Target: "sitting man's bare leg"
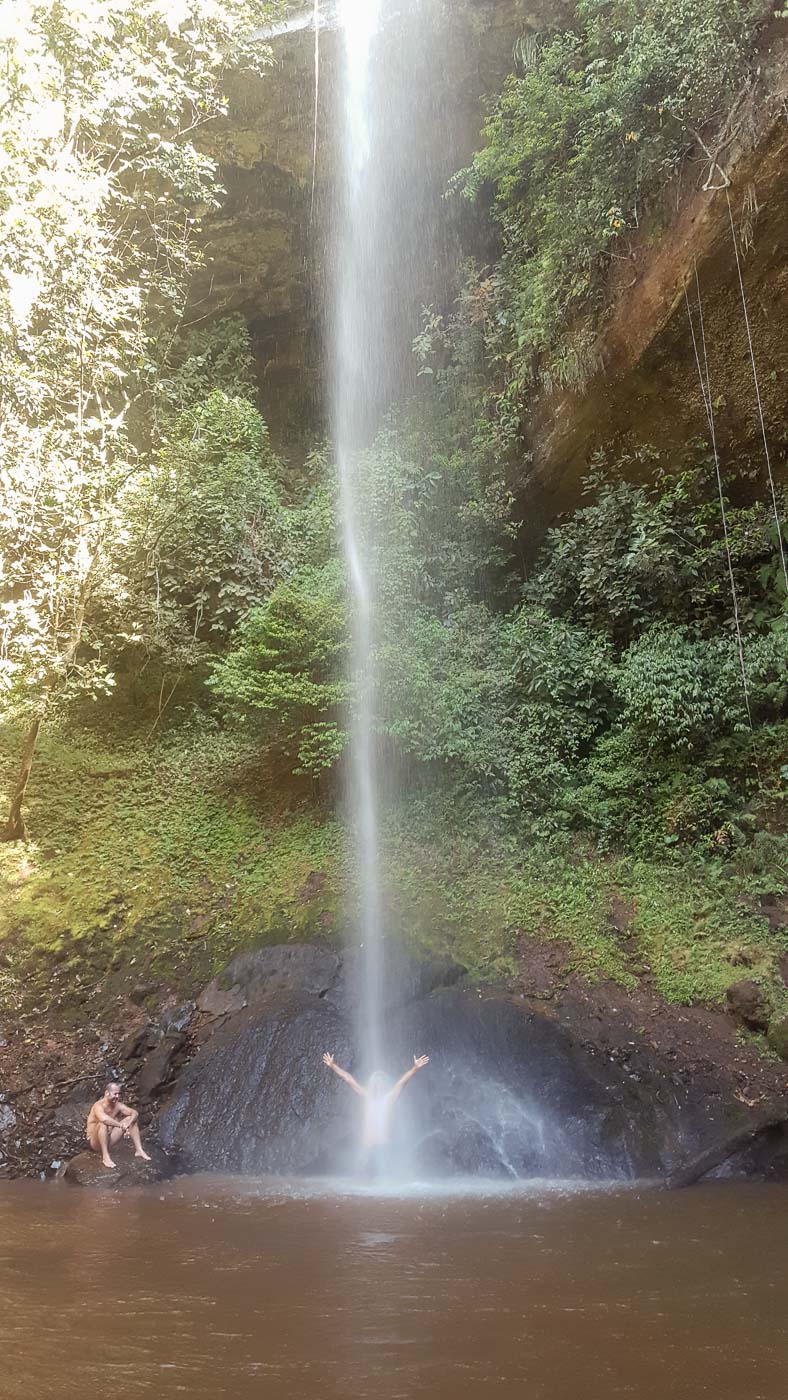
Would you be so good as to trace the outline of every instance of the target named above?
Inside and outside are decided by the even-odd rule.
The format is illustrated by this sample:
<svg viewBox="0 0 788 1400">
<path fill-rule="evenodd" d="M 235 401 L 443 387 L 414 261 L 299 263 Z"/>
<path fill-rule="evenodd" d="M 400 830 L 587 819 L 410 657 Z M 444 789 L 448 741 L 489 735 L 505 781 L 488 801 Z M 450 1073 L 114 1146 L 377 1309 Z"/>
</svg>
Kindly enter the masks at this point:
<svg viewBox="0 0 788 1400">
<path fill-rule="evenodd" d="M 136 1122 L 127 1129 L 127 1135 L 131 1141 L 135 1149 L 135 1156 L 147 1161 L 151 1160 L 150 1156 L 145 1152 L 142 1146 L 139 1128 Z"/>
<path fill-rule="evenodd" d="M 100 1152 L 103 1165 L 109 1169 L 114 1169 L 116 1165 L 109 1154 L 109 1143 L 115 1144 L 120 1138 L 122 1134 L 120 1129 L 114 1129 L 110 1131 L 104 1123 L 99 1123 L 89 1137 L 90 1148 L 95 1152 Z"/>
</svg>

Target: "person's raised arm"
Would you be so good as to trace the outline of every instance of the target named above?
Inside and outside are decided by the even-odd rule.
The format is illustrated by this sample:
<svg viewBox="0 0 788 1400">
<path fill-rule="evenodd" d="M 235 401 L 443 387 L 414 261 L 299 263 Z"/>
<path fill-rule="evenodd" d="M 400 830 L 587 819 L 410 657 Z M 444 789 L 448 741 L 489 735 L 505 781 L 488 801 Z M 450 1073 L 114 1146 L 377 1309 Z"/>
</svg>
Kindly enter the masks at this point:
<svg viewBox="0 0 788 1400">
<path fill-rule="evenodd" d="M 417 1072 L 429 1063 L 429 1056 L 424 1056 L 418 1057 L 414 1056 L 414 1062 L 412 1068 L 405 1073 L 395 1085 L 389 1097 L 393 1100 L 397 1098 L 406 1084 L 411 1079 L 415 1076 Z"/>
<path fill-rule="evenodd" d="M 340 1078 L 349 1085 L 354 1092 L 363 1097 L 366 1097 L 366 1090 L 355 1080 L 351 1074 L 337 1065 L 332 1054 L 326 1052 L 323 1056 L 323 1063 L 335 1073 Z"/>
</svg>

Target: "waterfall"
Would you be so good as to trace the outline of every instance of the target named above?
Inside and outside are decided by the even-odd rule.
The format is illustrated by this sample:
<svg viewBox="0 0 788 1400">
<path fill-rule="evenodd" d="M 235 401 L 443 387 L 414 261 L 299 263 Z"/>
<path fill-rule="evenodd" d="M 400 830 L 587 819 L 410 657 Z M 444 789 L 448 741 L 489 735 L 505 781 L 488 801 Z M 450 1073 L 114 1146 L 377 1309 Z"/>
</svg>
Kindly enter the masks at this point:
<svg viewBox="0 0 788 1400">
<path fill-rule="evenodd" d="M 389 407 L 403 397 L 415 381 L 411 345 L 420 325 L 421 303 L 433 293 L 446 230 L 442 194 L 452 163 L 449 113 L 440 105 L 442 89 L 435 79 L 434 52 L 447 33 L 443 0 L 339 0 L 337 12 L 342 46 L 335 125 L 339 146 L 330 273 L 329 385 L 332 435 L 339 468 L 341 521 L 351 598 L 352 673 L 354 684 L 347 804 L 353 839 L 359 914 L 352 941 L 359 949 L 360 977 L 355 1027 L 363 1070 L 406 1068 L 390 1061 L 383 1030 L 385 1004 L 395 999 L 392 986 L 400 960 L 386 955 L 391 942 L 380 884 L 380 799 L 394 795 L 394 777 L 379 753 L 380 703 L 374 664 L 380 638 L 381 597 L 387 586 L 388 524 L 374 498 L 365 457 Z"/>
<path fill-rule="evenodd" d="M 333 433 L 339 468 L 343 536 L 350 586 L 352 625 L 352 673 L 357 688 L 351 723 L 351 746 L 348 808 L 354 834 L 359 903 L 357 937 L 361 961 L 356 1027 L 366 1071 L 381 1064 L 384 1051 L 381 1028 L 384 935 L 380 883 L 379 840 L 379 779 L 374 744 L 375 696 L 374 656 L 375 628 L 374 542 L 363 518 L 358 457 L 374 426 L 374 406 L 378 401 L 387 329 L 381 315 L 378 257 L 381 155 L 374 138 L 380 128 L 374 120 L 372 70 L 373 43 L 379 27 L 382 0 L 341 0 L 340 12 L 344 49 L 340 200 L 334 289 L 332 405 Z"/>
</svg>

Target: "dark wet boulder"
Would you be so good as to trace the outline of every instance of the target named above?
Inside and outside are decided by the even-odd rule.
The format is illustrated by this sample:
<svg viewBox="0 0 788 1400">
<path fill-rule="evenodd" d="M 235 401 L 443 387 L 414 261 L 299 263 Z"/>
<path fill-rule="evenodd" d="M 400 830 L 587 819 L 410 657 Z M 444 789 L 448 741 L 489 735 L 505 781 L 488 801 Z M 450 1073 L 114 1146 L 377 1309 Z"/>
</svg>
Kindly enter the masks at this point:
<svg viewBox="0 0 788 1400">
<path fill-rule="evenodd" d="M 630 1176 L 670 1166 L 673 1124 L 650 1085 L 610 1059 L 578 1046 L 561 1026 L 504 998 L 484 997 L 463 989 L 439 988 L 387 1013 L 389 1060 L 381 1068 L 393 1079 L 409 1067 L 416 1052 L 431 1055 L 430 1067 L 416 1077 L 398 1104 L 396 1119 L 402 1139 L 412 1147 L 414 1168 L 439 1176 Z M 323 996 L 319 993 L 272 997 L 229 1017 L 211 1031 L 166 1098 L 158 1117 L 159 1138 L 165 1147 L 181 1148 L 194 1167 L 255 1173 L 341 1171 L 352 1158 L 358 1139 L 359 1100 L 321 1065 L 322 1053 L 330 1049 L 342 1065 L 361 1075 L 355 1054 L 353 1021 L 343 994 Z"/>
<path fill-rule="evenodd" d="M 96 1096 L 86 1099 L 79 1099 L 71 1100 L 57 1106 L 52 1114 L 52 1120 L 55 1127 L 81 1133 L 84 1137 L 85 1127 L 89 1113 Z"/>
<path fill-rule="evenodd" d="M 767 999 L 761 987 L 751 979 L 743 979 L 728 987 L 726 994 L 727 1005 L 732 1014 L 749 1028 L 756 1030 L 765 1030 L 769 1025 L 770 1011 Z"/>
<path fill-rule="evenodd" d="M 665 1176 L 742 1123 L 741 1105 L 713 1097 L 702 1074 L 686 1075 L 635 1036 L 623 1047 L 580 1035 L 543 1005 L 462 985 L 463 969 L 454 964 L 398 957 L 387 965 L 385 1008 L 387 1054 L 383 1065 L 363 1065 L 355 1042 L 359 981 L 359 958 L 352 953 L 343 958 L 329 948 L 288 945 L 241 954 L 211 985 L 211 996 L 233 998 L 220 1015 L 204 1011 L 191 1029 L 194 1058 L 181 1070 L 175 1060 L 165 1067 L 169 1082 L 157 1118 L 159 1139 L 167 1150 L 180 1149 L 194 1168 L 254 1173 L 314 1173 L 346 1170 L 358 1147 L 359 1099 L 321 1065 L 326 1049 L 360 1079 L 377 1067 L 393 1080 L 409 1067 L 415 1054 L 430 1055 L 430 1066 L 410 1083 L 396 1107 L 393 1151 L 408 1170 L 442 1176 L 630 1178 Z M 166 1082 L 159 1073 L 157 1095 Z"/>
<path fill-rule="evenodd" d="M 130 1032 L 121 1043 L 117 1053 L 118 1060 L 127 1068 L 143 1058 L 156 1044 L 158 1036 L 154 1027 L 150 1024 Z"/>
<path fill-rule="evenodd" d="M 146 1147 L 151 1159 L 150 1163 L 135 1157 L 132 1148 L 123 1142 L 112 1149 L 112 1157 L 116 1165 L 113 1171 L 105 1167 L 99 1154 L 89 1151 L 83 1152 L 59 1167 L 56 1179 L 69 1185 L 104 1190 L 118 1190 L 136 1186 L 149 1185 L 168 1179 L 176 1174 L 176 1159 L 156 1146 Z"/>
<path fill-rule="evenodd" d="M 684 1188 L 703 1180 L 745 1175 L 784 1181 L 788 1168 L 788 1136 L 786 1132 L 785 1107 L 775 1107 L 749 1119 L 730 1133 L 689 1159 L 667 1176 L 665 1183 L 669 1189 Z"/>
<path fill-rule="evenodd" d="M 403 950 L 387 950 L 386 975 L 381 992 L 382 1007 L 386 1011 L 397 1010 L 421 1000 L 436 990 L 455 986 L 465 975 L 465 968 L 450 959 L 433 957 L 420 959 L 407 955 Z M 350 1016 L 363 999 L 365 978 L 364 960 L 361 950 L 353 949 L 347 952 L 341 961 L 336 978 L 326 994 L 329 1000 Z"/>
<path fill-rule="evenodd" d="M 164 1147 L 179 1146 L 196 1167 L 256 1173 L 319 1170 L 326 1161 L 337 1157 L 352 1133 L 353 1096 L 321 1065 L 323 1051 L 332 1050 L 346 1065 L 352 1062 L 350 1027 L 323 999 L 302 997 L 271 1000 L 262 1012 L 251 1008 L 227 1021 L 206 1041 L 180 1077 L 158 1116 L 158 1132 Z"/>
<path fill-rule="evenodd" d="M 428 1135 L 419 1143 L 416 1155 L 417 1167 L 430 1177 L 445 1178 L 457 1177 L 514 1178 L 517 1174 L 505 1161 L 490 1134 L 477 1123 L 468 1121 L 450 1131 L 442 1129 Z"/>
</svg>

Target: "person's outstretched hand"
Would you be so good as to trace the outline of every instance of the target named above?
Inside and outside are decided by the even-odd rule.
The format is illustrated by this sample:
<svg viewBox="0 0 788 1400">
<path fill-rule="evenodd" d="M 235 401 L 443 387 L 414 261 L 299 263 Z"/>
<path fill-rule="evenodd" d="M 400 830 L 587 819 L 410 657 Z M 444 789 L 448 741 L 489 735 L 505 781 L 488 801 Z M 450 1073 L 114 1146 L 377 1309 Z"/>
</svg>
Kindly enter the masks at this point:
<svg viewBox="0 0 788 1400">
<path fill-rule="evenodd" d="M 333 1069 L 335 1066 L 334 1055 L 326 1051 L 323 1055 L 323 1063 L 328 1067 Z"/>
<path fill-rule="evenodd" d="M 426 1066 L 429 1062 L 429 1056 L 424 1056 L 418 1057 L 414 1056 L 414 1068 L 418 1070 Z"/>
</svg>

